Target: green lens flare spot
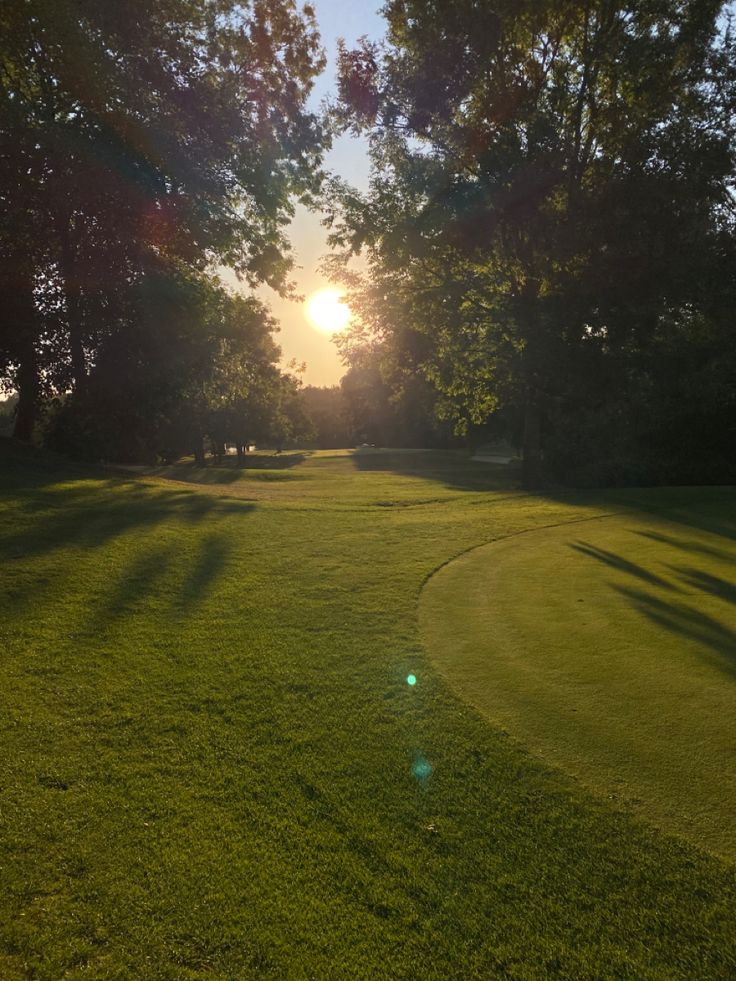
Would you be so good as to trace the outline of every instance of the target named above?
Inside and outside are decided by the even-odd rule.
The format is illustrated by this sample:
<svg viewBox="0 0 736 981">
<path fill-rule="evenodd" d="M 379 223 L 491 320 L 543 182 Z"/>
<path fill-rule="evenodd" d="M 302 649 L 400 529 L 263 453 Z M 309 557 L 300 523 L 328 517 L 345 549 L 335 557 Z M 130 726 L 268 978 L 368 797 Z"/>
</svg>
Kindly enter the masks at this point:
<svg viewBox="0 0 736 981">
<path fill-rule="evenodd" d="M 427 781 L 432 774 L 433 768 L 427 759 L 421 754 L 417 754 L 412 765 L 412 774 L 417 780 L 423 783 Z"/>
<path fill-rule="evenodd" d="M 406 680 L 408 685 L 411 686 L 415 686 L 417 681 L 416 676 L 413 674 L 409 674 Z"/>
</svg>

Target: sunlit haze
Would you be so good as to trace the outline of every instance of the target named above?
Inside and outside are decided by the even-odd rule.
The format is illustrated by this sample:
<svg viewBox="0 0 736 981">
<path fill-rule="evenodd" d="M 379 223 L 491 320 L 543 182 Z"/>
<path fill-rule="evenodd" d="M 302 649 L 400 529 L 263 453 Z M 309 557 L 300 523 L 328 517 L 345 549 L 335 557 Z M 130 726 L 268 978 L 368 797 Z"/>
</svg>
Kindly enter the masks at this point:
<svg viewBox="0 0 736 981">
<path fill-rule="evenodd" d="M 325 288 L 311 295 L 306 302 L 306 314 L 310 323 L 320 331 L 330 336 L 342 330 L 348 325 L 350 318 L 350 311 L 347 305 L 342 301 L 340 291 L 333 288 Z"/>
<path fill-rule="evenodd" d="M 285 364 L 294 359 L 308 365 L 302 379 L 308 384 L 329 385 L 337 383 L 345 371 L 332 338 L 333 332 L 318 327 L 308 319 L 305 299 L 332 286 L 319 269 L 320 260 L 327 253 L 326 232 L 319 216 L 298 205 L 289 233 L 297 266 L 292 275 L 301 300 L 283 300 L 265 286 L 260 292 L 261 297 L 268 303 L 281 328 L 277 337 Z M 317 0 L 313 3 L 328 61 L 327 68 L 316 82 L 311 101 L 316 110 L 324 98 L 334 94 L 337 39 L 341 37 L 351 46 L 363 34 L 376 40 L 384 35 L 385 23 L 378 13 L 381 5 L 377 0 Z M 361 138 L 346 136 L 336 140 L 326 159 L 326 168 L 347 179 L 358 188 L 366 188 L 369 170 L 366 141 Z"/>
</svg>

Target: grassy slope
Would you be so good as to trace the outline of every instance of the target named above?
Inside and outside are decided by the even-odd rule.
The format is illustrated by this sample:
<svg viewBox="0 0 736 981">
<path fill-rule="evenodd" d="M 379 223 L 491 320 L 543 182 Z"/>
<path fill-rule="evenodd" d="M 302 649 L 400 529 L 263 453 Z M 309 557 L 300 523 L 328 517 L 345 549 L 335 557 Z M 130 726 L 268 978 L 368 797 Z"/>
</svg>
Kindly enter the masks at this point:
<svg viewBox="0 0 736 981">
<path fill-rule="evenodd" d="M 227 496 L 167 485 L 58 473 L 26 461 L 0 462 L 3 487 L 0 736 L 0 976 L 46 978 L 422 977 L 731 977 L 736 967 L 734 869 L 599 803 L 526 754 L 454 699 L 426 661 L 417 638 L 416 606 L 424 579 L 447 558 L 487 539 L 595 514 L 598 504 L 534 500 L 503 489 L 479 496 L 477 467 L 406 473 L 352 472 L 321 464 L 321 492 L 250 503 L 247 477 L 228 484 Z M 342 503 L 335 501 L 342 476 L 352 488 Z M 419 677 L 415 689 L 404 684 L 410 669 Z"/>
<path fill-rule="evenodd" d="M 561 765 L 604 795 L 617 799 L 669 829 L 730 858 L 736 858 L 736 775 L 732 768 L 736 740 L 736 588 L 732 582 L 736 559 L 736 494 L 706 489 L 692 491 L 692 503 L 669 522 L 663 516 L 630 514 L 545 530 L 480 547 L 444 567 L 431 581 L 421 600 L 422 633 L 438 667 L 466 699 L 540 755 Z"/>
</svg>

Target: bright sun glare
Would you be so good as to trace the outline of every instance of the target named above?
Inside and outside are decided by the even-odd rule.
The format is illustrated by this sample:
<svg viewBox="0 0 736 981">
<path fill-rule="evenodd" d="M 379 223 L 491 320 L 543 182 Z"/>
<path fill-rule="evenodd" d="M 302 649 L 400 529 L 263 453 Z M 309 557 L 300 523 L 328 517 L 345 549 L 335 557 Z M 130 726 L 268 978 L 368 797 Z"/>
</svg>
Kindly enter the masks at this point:
<svg viewBox="0 0 736 981">
<path fill-rule="evenodd" d="M 306 303 L 306 314 L 311 324 L 319 330 L 327 334 L 337 333 L 346 327 L 350 319 L 350 309 L 342 300 L 340 291 L 328 288 L 319 291 L 310 296 Z"/>
</svg>

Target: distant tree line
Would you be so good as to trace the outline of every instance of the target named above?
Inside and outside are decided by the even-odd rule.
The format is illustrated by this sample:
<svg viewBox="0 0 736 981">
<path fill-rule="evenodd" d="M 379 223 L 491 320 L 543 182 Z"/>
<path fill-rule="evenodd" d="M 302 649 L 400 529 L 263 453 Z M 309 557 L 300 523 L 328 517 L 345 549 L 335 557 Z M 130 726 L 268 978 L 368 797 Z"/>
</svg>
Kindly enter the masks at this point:
<svg viewBox="0 0 736 981">
<path fill-rule="evenodd" d="M 244 3 L 227 0 L 4 0 L 0 12 L 0 380 L 5 390 L 17 392 L 13 433 L 25 441 L 41 431 L 47 444 L 82 457 L 133 460 L 191 452 L 201 458 L 205 436 L 217 450 L 224 442 L 283 441 L 302 424 L 295 378 L 279 369 L 274 320 L 255 298 L 227 293 L 216 274 L 222 266 L 234 271 L 246 287 L 264 283 L 288 293 L 289 249 L 284 234 L 295 194 L 307 202 L 318 188 L 325 135 L 318 119 L 306 109 L 306 99 L 323 62 L 311 7 L 299 12 L 290 0 Z"/>
<path fill-rule="evenodd" d="M 320 448 L 354 447 L 363 444 L 398 447 L 442 448 L 462 445 L 465 441 L 454 433 L 451 423 L 439 419 L 436 410 L 437 394 L 430 384 L 415 371 L 400 378 L 391 373 L 380 347 L 360 344 L 355 345 L 346 340 L 342 350 L 348 368 L 339 385 L 328 387 L 305 386 L 298 395 L 309 427 L 305 432 L 305 445 Z"/>
<path fill-rule="evenodd" d="M 399 393 L 406 379 L 421 379 L 433 390 L 426 403 L 460 432 L 484 423 L 502 427 L 523 446 L 525 482 L 532 487 L 550 479 L 594 483 L 733 480 L 736 476 L 736 233 L 735 167 L 736 59 L 729 5 L 715 0 L 588 0 L 387 0 L 387 42 L 342 49 L 334 119 L 341 128 L 369 135 L 373 174 L 367 194 L 335 180 L 330 220 L 334 276 L 350 284 L 349 301 L 358 318 L 353 340 L 371 345 L 371 369 L 355 368 L 354 382 L 375 366 Z M 355 254 L 365 259 L 365 275 L 350 272 Z"/>
</svg>

